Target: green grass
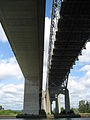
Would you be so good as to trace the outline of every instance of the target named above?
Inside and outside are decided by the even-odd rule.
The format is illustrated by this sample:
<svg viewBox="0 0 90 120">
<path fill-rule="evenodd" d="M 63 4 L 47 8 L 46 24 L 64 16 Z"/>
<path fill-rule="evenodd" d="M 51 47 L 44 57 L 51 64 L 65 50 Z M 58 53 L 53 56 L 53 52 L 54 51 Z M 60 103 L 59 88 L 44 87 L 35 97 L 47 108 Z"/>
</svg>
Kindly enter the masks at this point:
<svg viewBox="0 0 90 120">
<path fill-rule="evenodd" d="M 6 115 L 11 116 L 16 116 L 17 114 L 21 114 L 23 112 L 19 111 L 7 110 L 0 110 L 0 116 L 4 115 L 2 116 Z"/>
</svg>

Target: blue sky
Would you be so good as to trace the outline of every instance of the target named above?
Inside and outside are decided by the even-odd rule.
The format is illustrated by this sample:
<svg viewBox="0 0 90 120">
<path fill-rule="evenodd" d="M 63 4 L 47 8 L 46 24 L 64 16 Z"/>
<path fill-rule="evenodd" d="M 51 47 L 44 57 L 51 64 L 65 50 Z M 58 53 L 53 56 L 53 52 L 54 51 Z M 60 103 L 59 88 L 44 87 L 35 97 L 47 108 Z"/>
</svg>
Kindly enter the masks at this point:
<svg viewBox="0 0 90 120">
<path fill-rule="evenodd" d="M 12 50 L 6 37 L 1 25 L 0 26 L 0 104 L 6 109 L 23 109 L 23 104 L 24 86 L 24 78 L 16 60 Z M 70 90 L 70 93 L 71 107 L 78 107 L 78 101 L 83 99 L 88 100 L 90 100 L 90 94 L 89 96 L 90 90 L 90 43 L 87 43 L 86 48 L 87 49 L 82 51 L 82 56 L 79 57 L 79 61 L 76 62 L 76 65 L 74 65 L 69 77 L 68 89 Z M 49 40 L 50 26 L 50 22 L 51 6 L 52 0 L 47 0 L 46 3 L 46 9 L 45 26 L 45 36 L 44 55 L 45 53 L 44 60 L 44 77 L 43 75 L 44 83 L 43 87 L 45 90 L 45 83 L 47 67 L 48 47 Z M 64 102 L 63 96 L 61 94 L 61 104 L 65 103 Z"/>
<path fill-rule="evenodd" d="M 52 3 L 52 0 L 46 0 L 46 17 L 50 18 L 51 16 Z"/>
<path fill-rule="evenodd" d="M 24 86 L 24 78 L 17 62 L 14 55 L 10 45 L 7 39 L 7 37 L 6 37 L 2 27 L 0 23 L 0 104 L 6 109 L 22 109 L 23 107 L 23 102 Z"/>
</svg>

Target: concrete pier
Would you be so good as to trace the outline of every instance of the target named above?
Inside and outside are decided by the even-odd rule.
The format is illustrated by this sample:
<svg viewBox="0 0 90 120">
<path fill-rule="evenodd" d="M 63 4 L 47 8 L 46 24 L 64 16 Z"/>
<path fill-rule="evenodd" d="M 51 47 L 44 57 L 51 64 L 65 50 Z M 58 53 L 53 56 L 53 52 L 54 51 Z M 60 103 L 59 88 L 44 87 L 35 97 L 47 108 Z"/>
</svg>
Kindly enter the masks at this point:
<svg viewBox="0 0 90 120">
<path fill-rule="evenodd" d="M 53 100 L 51 100 L 51 114 L 53 111 L 53 106 L 52 108 L 53 104 Z"/>
<path fill-rule="evenodd" d="M 50 98 L 49 89 L 47 89 L 46 98 L 46 112 L 47 114 L 51 114 L 51 103 Z"/>
<path fill-rule="evenodd" d="M 59 108 L 58 103 L 58 96 L 56 99 L 56 106 L 55 113 L 58 114 L 59 113 L 59 109 L 57 108 Z"/>
<path fill-rule="evenodd" d="M 60 93 L 58 96 L 58 109 L 59 115 L 61 113 L 61 109 L 60 98 Z"/>
<path fill-rule="evenodd" d="M 43 89 L 42 94 L 42 108 L 46 113 L 46 93 Z"/>
<path fill-rule="evenodd" d="M 70 112 L 70 105 L 69 94 L 69 90 L 67 88 L 65 91 L 65 109 L 66 113 Z"/>
<path fill-rule="evenodd" d="M 28 114 L 39 115 L 39 80 L 38 79 L 34 77 L 34 78 L 29 79 L 25 79 L 25 83 L 24 96 L 24 114 Z"/>
<path fill-rule="evenodd" d="M 60 101 L 60 94 L 58 95 L 57 96 L 55 100 L 56 102 L 56 106 L 55 113 L 58 114 L 61 112 Z"/>
</svg>

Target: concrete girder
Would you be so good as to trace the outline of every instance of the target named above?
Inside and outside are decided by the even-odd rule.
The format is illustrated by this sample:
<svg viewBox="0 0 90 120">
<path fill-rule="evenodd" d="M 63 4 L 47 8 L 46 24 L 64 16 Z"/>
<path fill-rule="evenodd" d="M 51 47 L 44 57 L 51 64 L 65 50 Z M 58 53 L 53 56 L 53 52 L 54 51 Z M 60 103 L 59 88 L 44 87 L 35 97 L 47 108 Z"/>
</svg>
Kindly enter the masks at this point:
<svg viewBox="0 0 90 120">
<path fill-rule="evenodd" d="M 45 11 L 45 0 L 4 0 L 0 0 L 0 20 L 7 36 L 13 51 L 16 57 L 22 71 L 25 78 L 25 84 L 24 103 L 24 113 L 37 115 L 39 114 L 39 110 L 41 106 L 39 100 L 41 101 L 42 82 L 43 64 L 43 59 L 44 41 L 44 29 Z M 35 95 L 37 96 L 37 101 L 33 100 Z M 35 86 L 35 83 L 39 85 Z M 36 105 L 35 107 L 34 103 L 34 101 Z M 28 94 L 28 90 L 30 90 L 29 92 Z"/>
</svg>

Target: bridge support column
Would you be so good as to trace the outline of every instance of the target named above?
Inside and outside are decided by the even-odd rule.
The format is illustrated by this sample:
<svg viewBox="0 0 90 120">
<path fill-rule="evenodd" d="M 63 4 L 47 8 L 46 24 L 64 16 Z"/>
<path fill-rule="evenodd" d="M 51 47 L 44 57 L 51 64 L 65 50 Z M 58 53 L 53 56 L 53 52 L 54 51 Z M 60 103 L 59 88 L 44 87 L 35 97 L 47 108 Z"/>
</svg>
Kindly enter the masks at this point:
<svg viewBox="0 0 90 120">
<path fill-rule="evenodd" d="M 53 111 L 52 110 L 53 100 L 51 100 L 51 115 Z"/>
<path fill-rule="evenodd" d="M 39 79 L 38 81 L 37 77 L 36 77 L 29 79 L 25 79 L 25 83 L 24 94 L 24 114 L 28 114 L 39 115 Z"/>
<path fill-rule="evenodd" d="M 51 103 L 50 96 L 49 89 L 47 89 L 46 100 L 46 110 L 47 108 L 46 112 L 47 114 L 51 114 Z"/>
<path fill-rule="evenodd" d="M 67 88 L 65 91 L 65 109 L 66 113 L 70 112 L 70 105 L 69 94 L 69 90 Z"/>
<path fill-rule="evenodd" d="M 61 109 L 60 100 L 60 93 L 58 96 L 58 105 L 59 115 L 61 113 Z"/>
<path fill-rule="evenodd" d="M 59 112 L 58 100 L 58 96 L 56 99 L 56 104 L 55 113 L 58 114 Z"/>
<path fill-rule="evenodd" d="M 57 95 L 56 102 L 56 112 L 55 110 L 56 114 L 59 114 L 61 112 L 60 101 L 60 95 L 61 94 Z"/>
<path fill-rule="evenodd" d="M 42 91 L 42 108 L 46 113 L 46 96 L 45 91 Z"/>
</svg>

